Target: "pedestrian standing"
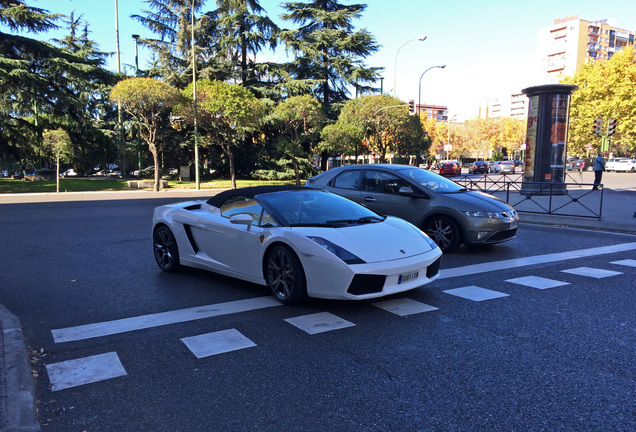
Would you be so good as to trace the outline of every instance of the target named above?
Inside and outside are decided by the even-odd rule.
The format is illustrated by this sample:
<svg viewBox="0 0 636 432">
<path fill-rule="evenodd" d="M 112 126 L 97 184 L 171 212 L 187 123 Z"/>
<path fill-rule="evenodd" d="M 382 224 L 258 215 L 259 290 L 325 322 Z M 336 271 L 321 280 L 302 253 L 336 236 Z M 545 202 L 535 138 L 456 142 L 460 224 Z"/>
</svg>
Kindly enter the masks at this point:
<svg viewBox="0 0 636 432">
<path fill-rule="evenodd" d="M 605 170 L 605 161 L 603 158 L 601 153 L 599 152 L 594 162 L 594 170 L 595 176 L 593 190 L 599 190 L 601 183 L 602 174 Z"/>
</svg>

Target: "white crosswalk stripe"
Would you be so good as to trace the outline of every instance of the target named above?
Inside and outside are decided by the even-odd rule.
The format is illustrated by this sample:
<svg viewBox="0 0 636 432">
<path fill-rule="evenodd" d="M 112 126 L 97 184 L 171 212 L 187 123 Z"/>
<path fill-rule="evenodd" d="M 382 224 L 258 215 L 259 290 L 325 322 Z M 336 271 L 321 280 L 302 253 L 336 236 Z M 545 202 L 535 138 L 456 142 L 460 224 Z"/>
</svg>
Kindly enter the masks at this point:
<svg viewBox="0 0 636 432">
<path fill-rule="evenodd" d="M 426 304 L 409 298 L 402 298 L 398 299 L 395 299 L 377 302 L 372 304 L 377 307 L 399 316 L 405 316 L 438 310 L 438 308 Z"/>
<path fill-rule="evenodd" d="M 482 301 L 509 296 L 509 294 L 502 293 L 497 291 L 487 289 L 476 286 L 467 286 L 465 287 L 458 288 L 442 291 L 445 293 L 470 300 L 475 301 Z"/>
<path fill-rule="evenodd" d="M 355 326 L 355 324 L 327 312 L 312 314 L 286 319 L 284 320 L 289 323 L 311 335 L 330 331 Z"/>
<path fill-rule="evenodd" d="M 257 345 L 238 331 L 239 330 L 232 329 L 219 331 L 180 339 L 197 358 L 201 358 L 257 346 Z"/>
<path fill-rule="evenodd" d="M 538 289 L 545 289 L 568 285 L 571 283 L 554 280 L 537 276 L 527 276 L 525 277 L 515 278 L 506 280 L 506 282 L 522 285 Z"/>
</svg>

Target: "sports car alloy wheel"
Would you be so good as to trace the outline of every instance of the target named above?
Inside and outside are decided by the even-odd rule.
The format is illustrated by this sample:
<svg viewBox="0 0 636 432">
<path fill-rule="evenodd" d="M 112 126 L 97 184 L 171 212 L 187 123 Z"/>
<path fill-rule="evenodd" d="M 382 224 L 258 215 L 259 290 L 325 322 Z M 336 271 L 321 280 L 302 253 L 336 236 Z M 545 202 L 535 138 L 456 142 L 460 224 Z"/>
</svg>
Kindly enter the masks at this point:
<svg viewBox="0 0 636 432">
<path fill-rule="evenodd" d="M 295 254 L 288 248 L 284 246 L 275 246 L 267 256 L 265 269 L 267 282 L 272 292 L 277 299 L 285 304 L 297 303 L 306 297 L 306 282 L 304 273 L 301 263 Z"/>
<path fill-rule="evenodd" d="M 426 222 L 424 227 L 424 231 L 440 248 L 444 253 L 450 253 L 456 250 L 460 244 L 460 232 L 456 222 L 445 216 L 436 216 Z"/>
<path fill-rule="evenodd" d="M 153 236 L 153 246 L 155 259 L 159 267 L 166 272 L 174 272 L 180 268 L 178 247 L 175 239 L 170 229 L 163 225 L 162 225 L 155 229 Z"/>
</svg>

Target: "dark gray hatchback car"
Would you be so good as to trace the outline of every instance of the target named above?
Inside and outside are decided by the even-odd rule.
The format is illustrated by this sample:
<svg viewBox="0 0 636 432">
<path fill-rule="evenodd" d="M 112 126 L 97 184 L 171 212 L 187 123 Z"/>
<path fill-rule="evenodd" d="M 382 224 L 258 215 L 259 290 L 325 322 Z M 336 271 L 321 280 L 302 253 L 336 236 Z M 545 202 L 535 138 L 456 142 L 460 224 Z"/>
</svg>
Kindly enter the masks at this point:
<svg viewBox="0 0 636 432">
<path fill-rule="evenodd" d="M 448 253 L 453 251 L 461 245 L 494 244 L 508 241 L 515 237 L 519 221 L 518 214 L 513 207 L 490 195 L 481 192 L 469 190 L 448 179 L 420 168 L 404 165 L 382 164 L 343 166 L 326 171 L 307 181 L 306 186 L 311 188 L 327 190 L 339 194 L 364 205 L 380 214 L 396 216 L 406 220 L 419 227 L 433 239 L 444 252 Z"/>
</svg>

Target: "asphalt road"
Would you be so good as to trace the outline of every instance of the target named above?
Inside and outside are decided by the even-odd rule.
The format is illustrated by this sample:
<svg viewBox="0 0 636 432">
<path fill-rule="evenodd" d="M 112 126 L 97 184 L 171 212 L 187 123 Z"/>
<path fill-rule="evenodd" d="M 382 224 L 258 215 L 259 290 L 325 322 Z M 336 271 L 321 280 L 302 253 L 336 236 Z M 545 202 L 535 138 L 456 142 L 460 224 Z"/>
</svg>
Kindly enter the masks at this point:
<svg viewBox="0 0 636 432">
<path fill-rule="evenodd" d="M 270 305 L 266 288 L 195 270 L 168 275 L 159 271 L 152 257 L 150 237 L 152 209 L 177 198 L 0 205 L 1 303 L 18 316 L 23 326 L 27 345 L 39 353 L 33 356 L 39 419 L 44 431 L 111 431 L 134 430 L 173 431 L 245 430 L 344 431 L 461 431 L 473 430 L 636 431 L 635 375 L 636 337 L 634 314 L 636 303 L 636 236 L 522 225 L 515 240 L 493 248 L 465 249 L 444 257 L 441 278 L 429 286 L 390 299 L 395 303 L 312 301 L 297 307 Z M 229 333 L 245 347 L 216 355 L 196 354 L 192 349 L 198 340 Z M 313 326 L 329 329 L 330 319 L 344 327 L 311 335 L 295 325 L 296 319 L 314 316 L 322 320 Z M 455 295 L 470 286 L 492 291 L 471 290 L 473 294 L 496 294 L 495 298 L 477 301 Z M 565 284 L 541 290 L 521 284 L 545 281 L 523 277 L 539 277 Z M 575 274 L 582 267 L 596 269 L 589 275 Z"/>
</svg>

